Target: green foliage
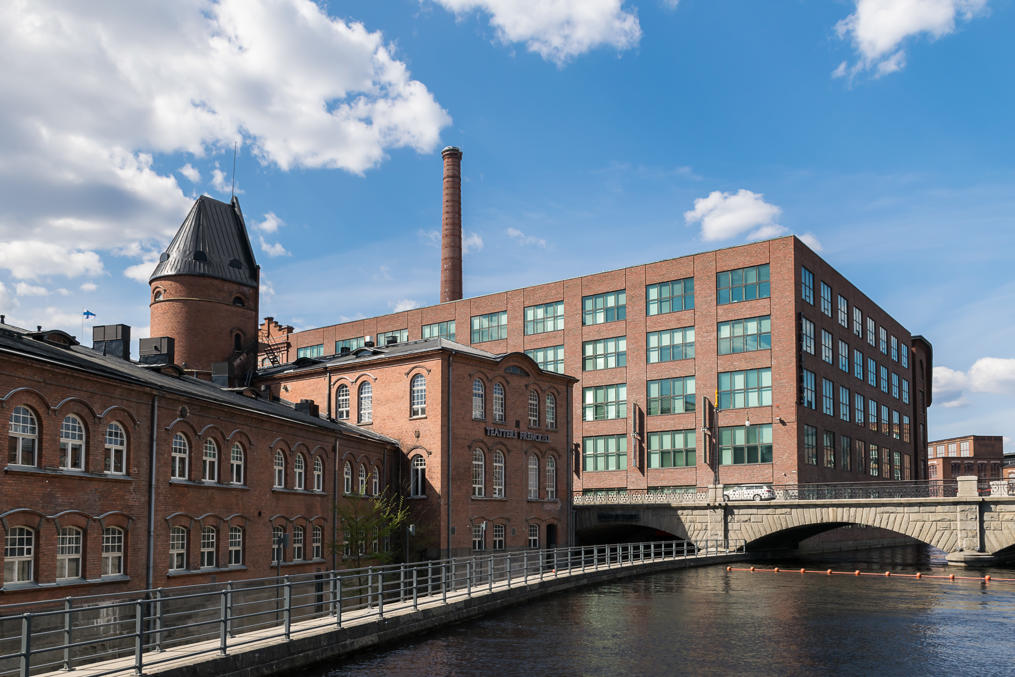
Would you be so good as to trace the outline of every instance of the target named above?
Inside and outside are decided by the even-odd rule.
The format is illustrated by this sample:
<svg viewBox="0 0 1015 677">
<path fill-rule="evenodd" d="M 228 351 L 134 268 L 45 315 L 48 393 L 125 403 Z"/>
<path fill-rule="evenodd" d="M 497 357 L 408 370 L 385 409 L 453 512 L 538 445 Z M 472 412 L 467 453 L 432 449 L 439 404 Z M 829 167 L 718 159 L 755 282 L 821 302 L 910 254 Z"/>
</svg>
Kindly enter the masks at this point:
<svg viewBox="0 0 1015 677">
<path fill-rule="evenodd" d="M 348 497 L 340 501 L 335 507 L 336 517 L 342 533 L 342 543 L 337 543 L 332 546 L 345 556 L 354 559 L 356 568 L 360 567 L 363 558 L 382 563 L 390 563 L 394 558 L 394 550 L 390 548 L 384 549 L 384 543 L 399 540 L 389 537 L 398 535 L 409 522 L 410 512 L 402 496 L 386 493 L 376 497 L 361 495 Z M 374 553 L 372 544 L 376 540 L 378 546 Z"/>
</svg>

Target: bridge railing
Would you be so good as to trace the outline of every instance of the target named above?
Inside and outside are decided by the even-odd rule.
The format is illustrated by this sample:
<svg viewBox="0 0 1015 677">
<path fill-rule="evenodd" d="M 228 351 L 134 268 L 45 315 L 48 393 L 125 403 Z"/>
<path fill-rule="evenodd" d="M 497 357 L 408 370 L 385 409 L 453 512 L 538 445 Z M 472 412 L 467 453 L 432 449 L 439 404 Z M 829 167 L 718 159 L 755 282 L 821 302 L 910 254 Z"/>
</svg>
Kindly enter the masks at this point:
<svg viewBox="0 0 1015 677">
<path fill-rule="evenodd" d="M 523 586 L 547 579 L 614 567 L 644 564 L 675 558 L 692 558 L 745 552 L 743 540 L 702 542 L 666 541 L 476 553 L 470 557 L 233 581 L 226 583 L 154 589 L 116 595 L 96 595 L 0 606 L 0 675 L 28 675 L 46 671 L 67 670 L 112 659 L 122 659 L 116 665 L 91 667 L 89 675 L 134 671 L 137 675 L 159 664 L 201 654 L 224 654 L 231 648 L 275 638 L 289 639 L 293 632 L 327 627 L 338 628 L 352 619 L 384 618 L 385 610 L 417 608 L 422 604 L 439 604 L 488 591 Z"/>
<path fill-rule="evenodd" d="M 705 504 L 708 500 L 708 487 L 693 487 L 686 491 L 628 490 L 590 493 L 573 496 L 573 505 L 602 505 L 625 504 Z"/>
</svg>

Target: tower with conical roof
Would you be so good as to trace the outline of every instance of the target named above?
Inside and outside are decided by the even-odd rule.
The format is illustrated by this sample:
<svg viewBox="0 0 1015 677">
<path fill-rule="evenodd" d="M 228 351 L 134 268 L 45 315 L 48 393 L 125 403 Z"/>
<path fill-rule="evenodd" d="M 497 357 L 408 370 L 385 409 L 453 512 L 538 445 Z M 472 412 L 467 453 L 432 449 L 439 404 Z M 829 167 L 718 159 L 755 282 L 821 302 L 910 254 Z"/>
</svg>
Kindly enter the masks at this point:
<svg viewBox="0 0 1015 677">
<path fill-rule="evenodd" d="M 202 195 L 196 201 L 149 279 L 151 291 L 150 320 L 152 337 L 171 337 L 175 344 L 175 362 L 191 374 L 203 378 L 212 378 L 213 372 L 233 386 L 256 366 L 259 273 L 237 198 L 226 203 Z"/>
</svg>

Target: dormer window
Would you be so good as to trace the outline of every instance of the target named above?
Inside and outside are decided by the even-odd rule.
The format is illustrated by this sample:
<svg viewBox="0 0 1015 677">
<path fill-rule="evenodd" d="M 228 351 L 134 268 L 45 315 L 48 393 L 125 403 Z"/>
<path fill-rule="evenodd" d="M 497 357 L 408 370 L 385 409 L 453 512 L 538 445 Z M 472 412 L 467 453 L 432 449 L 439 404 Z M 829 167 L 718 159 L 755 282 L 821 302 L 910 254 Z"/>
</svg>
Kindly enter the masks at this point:
<svg viewBox="0 0 1015 677">
<path fill-rule="evenodd" d="M 239 296 L 237 296 L 233 298 L 232 304 L 235 306 L 240 307 L 244 307 L 245 303 L 243 298 Z"/>
<path fill-rule="evenodd" d="M 161 290 L 157 290 L 154 295 L 153 300 L 154 302 L 158 302 L 162 300 L 163 300 L 163 291 Z"/>
</svg>

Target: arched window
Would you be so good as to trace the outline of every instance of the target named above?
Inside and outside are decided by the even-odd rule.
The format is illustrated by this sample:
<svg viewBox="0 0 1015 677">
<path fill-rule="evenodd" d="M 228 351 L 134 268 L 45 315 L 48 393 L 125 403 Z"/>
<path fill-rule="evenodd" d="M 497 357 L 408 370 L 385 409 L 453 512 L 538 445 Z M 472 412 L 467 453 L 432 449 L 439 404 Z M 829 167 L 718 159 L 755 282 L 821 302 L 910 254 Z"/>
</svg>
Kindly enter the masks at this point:
<svg viewBox="0 0 1015 677">
<path fill-rule="evenodd" d="M 359 386 L 358 395 L 358 423 L 372 423 L 372 384 L 369 382 L 364 382 Z"/>
<path fill-rule="evenodd" d="M 245 305 L 243 298 L 239 296 L 235 296 L 237 297 L 234 297 L 232 302 L 234 306 L 240 307 L 244 307 Z"/>
<path fill-rule="evenodd" d="M 164 295 L 163 291 L 161 290 L 157 290 L 154 294 L 153 300 L 154 302 L 158 302 L 162 300 Z"/>
<path fill-rule="evenodd" d="M 556 407 L 556 401 L 553 394 L 547 394 L 545 404 L 545 413 L 546 427 L 552 430 L 556 430 L 557 426 Z"/>
<path fill-rule="evenodd" d="M 217 444 L 214 440 L 209 438 L 205 441 L 203 449 L 203 470 L 202 479 L 207 482 L 216 482 L 218 479 L 218 448 Z"/>
<path fill-rule="evenodd" d="M 73 527 L 64 527 L 59 530 L 57 540 L 56 579 L 61 580 L 82 578 L 82 555 L 83 535 L 81 529 Z"/>
<path fill-rule="evenodd" d="M 485 494 L 485 458 L 481 449 L 474 449 L 472 453 L 472 497 L 483 497 Z"/>
<path fill-rule="evenodd" d="M 556 464 L 554 456 L 548 456 L 546 463 L 546 486 L 545 491 L 547 500 L 556 500 L 556 486 L 557 482 L 556 471 Z"/>
<path fill-rule="evenodd" d="M 216 564 L 217 530 L 213 527 L 209 526 L 204 526 L 201 532 L 200 555 L 200 568 L 214 568 Z"/>
<path fill-rule="evenodd" d="M 284 488 L 285 484 L 285 460 L 283 452 L 280 450 L 276 450 L 274 457 L 274 471 L 273 488 Z"/>
<path fill-rule="evenodd" d="M 485 419 L 485 387 L 483 382 L 478 378 L 474 380 L 472 394 L 472 415 L 473 419 Z"/>
<path fill-rule="evenodd" d="M 292 560 L 297 561 L 305 559 L 305 529 L 301 525 L 293 528 L 292 551 Z"/>
<path fill-rule="evenodd" d="M 4 554 L 4 584 L 30 582 L 34 580 L 34 532 L 31 528 L 20 526 L 9 528 L 6 536 Z"/>
<path fill-rule="evenodd" d="M 234 351 L 238 352 L 242 351 L 242 338 L 241 334 L 237 333 L 234 336 Z"/>
<path fill-rule="evenodd" d="M 337 390 L 336 399 L 336 417 L 340 420 L 349 420 L 350 398 L 350 393 L 348 385 L 344 384 L 340 384 Z"/>
<path fill-rule="evenodd" d="M 187 568 L 187 550 L 188 530 L 181 526 L 171 527 L 170 533 L 169 546 L 169 570 L 183 570 Z"/>
<path fill-rule="evenodd" d="M 424 454 L 418 454 L 412 458 L 410 478 L 410 496 L 415 497 L 422 497 L 426 495 L 426 460 Z"/>
<path fill-rule="evenodd" d="M 232 526 L 229 530 L 228 553 L 228 562 L 229 566 L 239 566 L 243 564 L 244 532 L 242 528 L 237 526 Z"/>
<path fill-rule="evenodd" d="M 353 478 L 353 471 L 350 462 L 346 461 L 344 465 L 344 484 L 343 488 L 345 494 L 352 494 Z"/>
<path fill-rule="evenodd" d="M 528 398 L 528 423 L 529 427 L 539 427 L 539 398 L 538 393 L 534 390 L 530 390 Z"/>
<path fill-rule="evenodd" d="M 324 473 L 323 466 L 323 462 L 320 457 L 314 457 L 313 480 L 313 490 L 319 492 L 323 491 L 323 477 Z"/>
<path fill-rule="evenodd" d="M 123 429 L 118 423 L 110 423 L 107 427 L 105 437 L 105 447 L 104 472 L 112 474 L 125 474 L 126 470 L 126 437 Z"/>
<path fill-rule="evenodd" d="M 503 498 L 505 495 L 505 469 L 504 456 L 502 452 L 498 450 L 493 453 L 493 498 Z"/>
<path fill-rule="evenodd" d="M 501 423 L 505 423 L 505 394 L 503 386 L 499 383 L 494 383 L 493 388 L 493 416 L 494 422 Z"/>
<path fill-rule="evenodd" d="M 294 489 L 301 490 L 305 488 L 305 461 L 303 455 L 299 453 L 297 453 L 294 458 Z"/>
<path fill-rule="evenodd" d="M 277 564 L 284 561 L 284 541 L 285 531 L 282 526 L 274 526 L 272 530 L 272 555 L 271 564 Z"/>
<path fill-rule="evenodd" d="M 230 463 L 230 474 L 232 483 L 242 485 L 245 478 L 245 456 L 242 446 L 238 443 L 234 443 L 231 450 Z"/>
<path fill-rule="evenodd" d="M 323 559 L 323 529 L 319 526 L 313 526 L 312 531 L 312 540 L 311 545 L 312 549 L 311 556 L 312 559 Z"/>
<path fill-rule="evenodd" d="M 107 527 L 103 529 L 102 546 L 102 576 L 113 576 L 122 575 L 124 571 L 123 561 L 124 553 L 124 530 L 117 527 Z"/>
<path fill-rule="evenodd" d="M 410 417 L 426 416 L 426 381 L 425 376 L 421 374 L 417 374 L 411 379 L 410 386 Z"/>
<path fill-rule="evenodd" d="M 174 479 L 188 479 L 189 465 L 189 445 L 186 438 L 180 432 L 174 435 L 172 444 L 171 461 L 171 477 Z"/>
<path fill-rule="evenodd" d="M 358 481 L 358 493 L 361 495 L 366 495 L 367 487 L 367 473 L 366 468 L 364 464 L 359 464 Z"/>
<path fill-rule="evenodd" d="M 9 423 L 9 453 L 8 462 L 17 465 L 35 466 L 37 461 L 38 437 L 38 427 L 34 413 L 25 406 L 17 406 L 12 411 Z"/>
<path fill-rule="evenodd" d="M 380 472 L 377 466 L 373 466 L 373 471 L 371 475 L 372 490 L 371 492 L 373 496 L 378 496 L 380 493 Z"/>
<path fill-rule="evenodd" d="M 535 454 L 531 454 L 528 460 L 528 499 L 539 499 L 539 463 L 538 458 Z"/>
<path fill-rule="evenodd" d="M 535 549 L 539 547 L 539 528 L 538 524 L 528 524 L 528 546 Z"/>
<path fill-rule="evenodd" d="M 60 467 L 64 469 L 84 471 L 85 467 L 85 434 L 84 427 L 81 422 L 76 416 L 70 415 L 63 419 L 60 432 Z"/>
</svg>

